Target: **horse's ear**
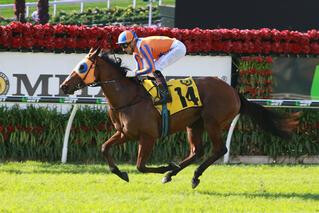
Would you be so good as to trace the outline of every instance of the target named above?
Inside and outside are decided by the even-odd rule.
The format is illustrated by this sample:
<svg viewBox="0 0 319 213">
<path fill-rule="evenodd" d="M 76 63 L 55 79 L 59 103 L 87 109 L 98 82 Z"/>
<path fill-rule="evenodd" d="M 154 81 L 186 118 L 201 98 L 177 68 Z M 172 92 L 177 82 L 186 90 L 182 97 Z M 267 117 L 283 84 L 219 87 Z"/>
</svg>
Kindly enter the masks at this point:
<svg viewBox="0 0 319 213">
<path fill-rule="evenodd" d="M 99 46 L 98 48 L 94 48 L 96 49 L 92 48 L 90 49 L 89 56 L 90 58 L 94 58 L 99 55 L 100 51 L 101 53 L 101 49 Z"/>
<path fill-rule="evenodd" d="M 94 52 L 95 48 L 91 48 L 89 52 L 90 55 Z"/>
</svg>

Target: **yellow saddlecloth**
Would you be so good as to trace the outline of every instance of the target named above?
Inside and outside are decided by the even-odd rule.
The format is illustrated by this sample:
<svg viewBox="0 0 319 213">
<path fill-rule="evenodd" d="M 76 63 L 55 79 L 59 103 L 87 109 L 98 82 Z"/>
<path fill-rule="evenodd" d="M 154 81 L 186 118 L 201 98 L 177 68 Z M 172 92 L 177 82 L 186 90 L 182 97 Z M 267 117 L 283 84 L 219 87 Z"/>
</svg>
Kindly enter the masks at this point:
<svg viewBox="0 0 319 213">
<path fill-rule="evenodd" d="M 171 94 L 172 98 L 172 102 L 168 103 L 167 102 L 167 107 L 170 112 L 171 115 L 180 111 L 193 107 L 201 107 L 202 105 L 201 99 L 200 99 L 198 91 L 196 84 L 193 79 L 191 77 L 184 79 L 173 79 L 167 82 L 170 94 Z M 151 80 L 144 80 L 143 85 L 148 92 L 149 92 L 153 99 L 154 100 L 157 96 L 157 89 Z M 161 113 L 162 107 L 162 105 L 156 105 L 157 110 Z"/>
</svg>

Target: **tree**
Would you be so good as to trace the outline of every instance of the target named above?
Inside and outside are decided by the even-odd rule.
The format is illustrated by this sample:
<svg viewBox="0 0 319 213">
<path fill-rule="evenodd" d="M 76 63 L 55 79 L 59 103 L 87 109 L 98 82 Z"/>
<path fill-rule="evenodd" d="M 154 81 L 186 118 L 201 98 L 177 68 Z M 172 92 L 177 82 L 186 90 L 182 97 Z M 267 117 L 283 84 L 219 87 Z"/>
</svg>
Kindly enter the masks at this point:
<svg viewBox="0 0 319 213">
<path fill-rule="evenodd" d="M 14 15 L 15 13 L 16 20 L 21 22 L 25 22 L 25 0 L 15 0 Z"/>
<path fill-rule="evenodd" d="M 38 10 L 38 14 L 39 22 L 42 24 L 46 24 L 49 20 L 49 1 L 47 0 L 38 0 L 38 5 L 37 3 Z"/>
</svg>

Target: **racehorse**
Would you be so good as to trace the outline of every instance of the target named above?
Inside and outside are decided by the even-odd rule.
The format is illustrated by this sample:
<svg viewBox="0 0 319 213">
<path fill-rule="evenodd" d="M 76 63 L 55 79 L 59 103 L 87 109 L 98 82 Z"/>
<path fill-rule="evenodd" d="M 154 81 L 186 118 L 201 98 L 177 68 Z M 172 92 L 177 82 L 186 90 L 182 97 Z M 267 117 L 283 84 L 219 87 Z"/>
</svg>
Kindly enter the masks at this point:
<svg viewBox="0 0 319 213">
<path fill-rule="evenodd" d="M 138 148 L 137 167 L 138 171 L 145 173 L 167 173 L 164 177 L 162 182 L 165 183 L 171 181 L 171 177 L 175 175 L 187 166 L 203 155 L 202 135 L 206 130 L 213 144 L 213 149 L 212 154 L 199 165 L 195 171 L 192 180 L 192 187 L 196 188 L 200 181 L 199 178 L 206 169 L 227 152 L 227 149 L 222 140 L 222 131 L 223 127 L 231 122 L 238 113 L 245 114 L 249 116 L 263 129 L 279 137 L 286 138 L 290 136 L 293 130 L 298 124 L 298 119 L 299 115 L 295 114 L 280 115 L 262 106 L 249 101 L 241 95 L 232 87 L 223 81 L 213 77 L 194 78 L 202 102 L 202 106 L 197 108 L 190 108 L 177 113 L 170 117 L 170 126 L 169 133 L 172 134 L 181 131 L 187 131 L 187 137 L 189 145 L 189 155 L 182 161 L 178 165 L 171 163 L 166 166 L 151 167 L 145 166 L 150 155 L 156 139 L 160 137 L 161 129 L 161 117 L 159 112 L 155 108 L 151 99 L 142 85 L 134 78 L 125 76 L 129 69 L 121 65 L 121 61 L 118 57 L 111 58 L 108 53 L 103 53 L 100 48 L 92 48 L 87 56 L 80 62 L 66 79 L 60 86 L 61 90 L 66 94 L 72 94 L 76 91 L 86 86 L 100 85 L 109 104 L 108 114 L 117 132 L 103 144 L 101 151 L 109 166 L 111 172 L 115 174 L 125 181 L 129 182 L 128 174 L 119 170 L 115 164 L 108 150 L 114 145 L 125 143 L 128 139 L 133 140 L 138 140 Z"/>
</svg>

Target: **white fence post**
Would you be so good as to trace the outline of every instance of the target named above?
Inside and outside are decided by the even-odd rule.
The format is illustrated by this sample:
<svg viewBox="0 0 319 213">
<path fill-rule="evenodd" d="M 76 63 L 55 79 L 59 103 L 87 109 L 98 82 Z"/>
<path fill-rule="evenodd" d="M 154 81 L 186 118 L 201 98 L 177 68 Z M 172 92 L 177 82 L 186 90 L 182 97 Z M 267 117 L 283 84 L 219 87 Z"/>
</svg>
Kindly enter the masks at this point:
<svg viewBox="0 0 319 213">
<path fill-rule="evenodd" d="M 26 10 L 25 15 L 27 18 L 29 15 L 29 6 L 26 6 Z"/>
<path fill-rule="evenodd" d="M 80 5 L 80 12 L 82 13 L 84 9 L 84 2 L 81 2 Z"/>
<path fill-rule="evenodd" d="M 133 0 L 132 5 L 135 10 L 136 7 L 136 0 Z"/>
<path fill-rule="evenodd" d="M 151 26 L 152 22 L 152 0 L 149 0 L 149 13 L 148 26 Z"/>
<path fill-rule="evenodd" d="M 54 0 L 53 9 L 53 17 L 57 16 L 56 15 L 57 8 L 56 1 L 57 0 Z"/>
<path fill-rule="evenodd" d="M 67 159 L 68 143 L 70 133 L 73 121 L 78 108 L 78 106 L 77 105 L 73 105 L 73 108 L 71 114 L 69 118 L 65 132 L 63 145 L 61 161 L 62 163 L 66 163 Z"/>
<path fill-rule="evenodd" d="M 80 3 L 80 11 L 83 12 L 84 10 L 84 3 L 103 2 L 107 1 L 107 6 L 110 10 L 111 0 L 62 0 L 58 1 L 56 0 L 52 0 L 50 1 L 49 2 L 49 6 L 52 6 L 53 4 L 53 16 L 56 16 L 57 12 L 57 5 L 61 5 L 70 4 Z M 37 6 L 37 2 L 26 2 L 26 17 L 30 16 L 29 15 L 29 7 L 35 7 Z M 1 4 L 0 2 L 0 10 L 3 8 L 14 8 L 15 4 Z M 135 1 L 137 0 L 133 0 Z"/>
<path fill-rule="evenodd" d="M 230 126 L 227 137 L 226 142 L 227 153 L 224 156 L 224 163 L 228 163 L 229 162 L 230 148 L 231 141 L 232 135 L 238 120 L 240 116 L 240 114 L 238 114 L 233 120 Z"/>
</svg>

